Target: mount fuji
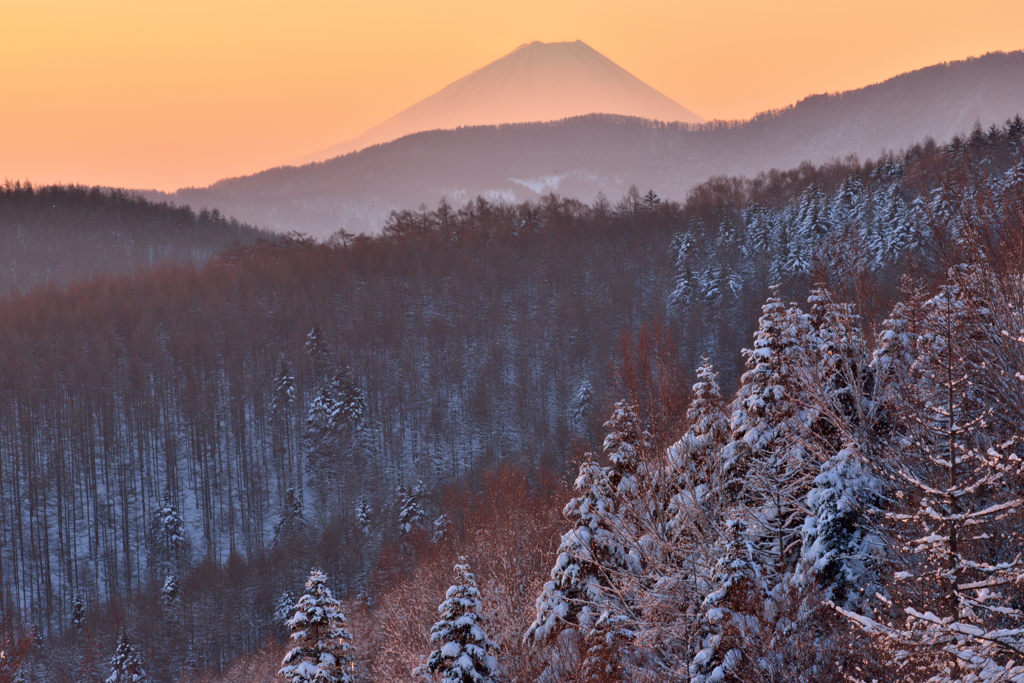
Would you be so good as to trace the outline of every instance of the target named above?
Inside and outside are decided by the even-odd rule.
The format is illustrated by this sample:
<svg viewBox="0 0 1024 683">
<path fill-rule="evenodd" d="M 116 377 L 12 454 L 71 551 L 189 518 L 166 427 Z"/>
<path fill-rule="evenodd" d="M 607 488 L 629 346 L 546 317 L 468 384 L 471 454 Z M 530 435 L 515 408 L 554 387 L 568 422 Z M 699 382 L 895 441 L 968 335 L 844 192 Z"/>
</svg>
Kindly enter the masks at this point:
<svg viewBox="0 0 1024 683">
<path fill-rule="evenodd" d="M 700 123 L 704 119 L 642 81 L 585 43 L 578 41 L 547 43 L 536 41 L 522 45 L 510 53 L 458 80 L 354 138 L 304 158 L 301 162 L 319 161 L 390 141 L 417 132 L 477 125 L 552 121 L 589 114 L 615 114 L 669 122 Z"/>
</svg>

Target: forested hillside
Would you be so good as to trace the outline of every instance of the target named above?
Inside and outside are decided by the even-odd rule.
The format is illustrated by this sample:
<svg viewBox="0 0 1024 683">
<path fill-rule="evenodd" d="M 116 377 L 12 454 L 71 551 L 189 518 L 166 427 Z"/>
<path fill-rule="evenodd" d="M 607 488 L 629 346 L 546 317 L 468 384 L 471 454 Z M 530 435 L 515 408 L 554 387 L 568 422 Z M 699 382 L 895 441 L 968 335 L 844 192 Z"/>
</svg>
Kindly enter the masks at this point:
<svg viewBox="0 0 1024 683">
<path fill-rule="evenodd" d="M 569 454 L 597 447 L 607 430 L 608 461 L 585 460 L 564 528 L 591 529 L 562 537 L 564 554 L 535 614 L 521 595 L 544 580 L 516 587 L 506 630 L 488 633 L 531 672 L 602 668 L 611 677 L 714 675 L 715 667 L 764 666 L 788 673 L 794 665 L 779 652 L 816 650 L 794 642 L 801 602 L 786 592 L 830 561 L 807 507 L 824 461 L 856 469 L 865 432 L 892 450 L 896 434 L 925 445 L 909 417 L 897 426 L 872 393 L 872 423 L 851 423 L 863 392 L 897 390 L 871 375 L 851 390 L 837 383 L 845 365 L 865 374 L 871 349 L 898 332 L 893 322 L 880 326 L 908 272 L 924 287 L 944 282 L 943 299 L 930 290 L 906 305 L 940 324 L 953 294 L 986 296 L 1019 264 L 1024 192 L 1020 121 L 940 147 L 928 143 L 874 163 L 837 164 L 707 182 L 681 206 L 632 189 L 615 207 L 547 197 L 535 203 L 467 205 L 393 214 L 379 239 L 340 234 L 332 245 L 296 240 L 236 250 L 202 267 L 181 265 L 0 303 L 4 411 L 0 447 L 4 603 L 35 628 L 38 643 L 61 643 L 59 657 L 37 643 L 24 666 L 84 680 L 106 670 L 94 653 L 113 651 L 116 628 L 129 631 L 151 671 L 163 679 L 226 662 L 278 635 L 313 563 L 326 572 L 334 592 L 363 606 L 353 634 L 373 632 L 358 661 L 375 675 L 417 667 L 409 648 L 429 646 L 375 627 L 392 607 L 400 624 L 431 627 L 383 600 L 444 553 L 462 553 L 458 539 L 474 539 L 484 608 L 504 577 L 554 562 L 551 473 L 576 468 Z M 480 531 L 502 523 L 464 513 L 445 487 L 457 485 L 467 498 L 502 488 L 485 475 L 497 470 L 509 482 L 524 476 L 521 495 L 542 532 L 515 572 L 484 557 Z M 924 360 L 904 407 L 935 407 L 939 338 L 923 329 L 910 342 Z M 705 354 L 717 369 L 722 394 L 741 379 L 739 400 L 704 420 L 713 371 L 702 369 L 687 418 L 690 386 Z M 1008 416 L 976 442 L 1012 460 Z M 989 341 L 1002 349 L 1016 338 L 1015 315 L 985 323 Z M 843 609 L 878 624 L 891 617 L 834 596 Z M 764 620 L 751 651 L 733 655 L 734 642 Z M 820 283 L 807 312 L 786 305 Z M 608 567 L 589 561 L 571 571 L 565 563 L 588 557 L 608 557 Z M 1013 354 L 1000 369 L 1013 391 Z M 536 615 L 529 648 L 516 645 Z M 969 560 L 1000 567 L 1012 558 L 992 557 Z M 693 424 L 705 424 L 675 447 L 664 453 Z M 755 329 L 754 352 L 736 352 Z M 705 530 L 688 517 L 699 512 L 710 520 Z M 597 555 L 578 543 L 608 543 Z M 964 261 L 988 268 L 947 270 Z M 920 444 L 925 465 L 939 457 Z M 559 655 L 535 653 L 553 641 Z"/>
<path fill-rule="evenodd" d="M 602 447 L 583 457 L 560 526 L 552 519 L 560 504 L 544 507 L 516 489 L 517 477 L 502 473 L 509 492 L 485 484 L 483 500 L 494 509 L 433 541 L 412 570 L 383 583 L 371 600 L 350 601 L 348 640 L 356 679 L 391 680 L 430 674 L 464 680 L 625 680 L 658 681 L 849 680 L 1024 681 L 1024 632 L 1020 464 L 1024 449 L 1024 188 L 1018 148 L 1015 164 L 997 176 L 965 147 L 933 157 L 952 171 L 917 207 L 928 221 L 893 234 L 906 234 L 923 266 L 901 280 L 896 300 L 875 323 L 834 294 L 841 285 L 855 293 L 862 285 L 841 281 L 811 286 L 801 306 L 771 291 L 762 304 L 750 347 L 736 353 L 745 366 L 735 391 L 726 392 L 711 360 L 701 360 L 677 438 L 651 432 L 652 421 L 632 396 L 608 409 Z M 271 680 L 281 647 L 273 645 L 206 680 Z M 866 272 L 886 268 L 868 229 L 843 236 L 843 247 L 864 257 Z M 863 202 L 847 202 L 854 179 L 843 181 L 827 216 Z M 814 252 L 821 278 L 829 274 L 827 239 Z M 780 212 L 795 215 L 818 191 L 811 189 Z"/>
<path fill-rule="evenodd" d="M 0 261 L 6 265 L 0 274 L 0 296 L 15 294 L 46 284 L 62 286 L 101 275 L 116 275 L 167 262 L 201 263 L 227 248 L 269 238 L 267 234 L 222 217 L 216 212 L 194 213 L 191 209 L 153 203 L 123 191 L 67 186 L 36 187 L 9 182 L 0 187 Z"/>
</svg>

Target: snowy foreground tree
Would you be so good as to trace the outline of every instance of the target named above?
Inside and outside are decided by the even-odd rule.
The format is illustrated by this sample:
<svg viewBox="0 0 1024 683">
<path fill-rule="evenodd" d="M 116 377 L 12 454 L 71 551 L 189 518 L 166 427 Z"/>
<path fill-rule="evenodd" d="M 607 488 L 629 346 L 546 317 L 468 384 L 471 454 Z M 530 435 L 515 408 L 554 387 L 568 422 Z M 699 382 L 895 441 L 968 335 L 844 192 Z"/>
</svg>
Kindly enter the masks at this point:
<svg viewBox="0 0 1024 683">
<path fill-rule="evenodd" d="M 589 459 L 582 464 L 574 486 L 579 494 L 566 505 L 562 514 L 576 526 L 562 537 L 554 567 L 537 600 L 537 617 L 524 635 L 526 641 L 541 645 L 567 629 L 582 637 L 587 650 L 583 668 L 594 673 L 618 666 L 616 652 L 622 642 L 633 637 L 632 609 L 627 592 L 642 571 L 641 556 L 628 540 L 636 535 L 634 525 L 622 513 L 620 502 L 623 498 L 635 498 L 639 492 L 642 456 L 651 446 L 650 435 L 642 427 L 632 406 L 619 401 L 605 426 L 609 431 L 604 443 L 611 465 L 603 467 Z"/>
<path fill-rule="evenodd" d="M 903 677 L 930 680 L 1024 681 L 1024 612 L 1022 606 L 1024 536 L 1019 532 L 1024 498 L 1020 496 L 1024 405 L 1022 393 L 1020 349 L 1010 345 L 1008 329 L 1020 324 L 1020 309 L 1007 319 L 998 315 L 1015 310 L 1003 297 L 1004 291 L 972 269 L 956 269 L 937 295 L 923 305 L 924 319 L 908 381 L 901 387 L 902 427 L 891 445 L 901 456 L 890 458 L 894 488 L 900 490 L 899 505 L 887 513 L 896 541 L 908 551 L 896 561 L 890 591 L 892 609 L 877 617 L 841 608 L 842 612 L 878 640 Z"/>
<path fill-rule="evenodd" d="M 114 654 L 110 660 L 111 672 L 105 683 L 140 683 L 149 680 L 138 653 L 128 639 L 127 634 L 122 632 Z"/>
<path fill-rule="evenodd" d="M 306 593 L 296 602 L 294 615 L 287 622 L 295 646 L 284 658 L 279 674 L 290 683 L 350 683 L 355 680 L 353 672 L 355 664 L 352 637 L 346 626 L 346 620 L 339 603 L 326 585 L 327 577 L 320 569 L 312 569 L 306 585 Z"/>
<path fill-rule="evenodd" d="M 1024 681 L 1024 475 L 1024 278 L 963 265 L 951 270 L 946 284 L 931 300 L 914 289 L 881 326 L 873 354 L 852 305 L 837 302 L 823 285 L 812 289 L 807 312 L 774 296 L 766 301 L 736 398 L 725 406 L 709 363 L 699 369 L 684 435 L 658 460 L 635 415 L 618 403 L 605 445 L 610 463 L 583 462 L 564 516 L 575 525 L 564 537 L 525 640 L 545 650 L 546 680 L 839 680 Z"/>
<path fill-rule="evenodd" d="M 417 669 L 413 675 L 428 673 L 439 676 L 446 683 L 486 683 L 497 680 L 498 663 L 494 653 L 497 649 L 482 627 L 480 592 L 464 556 L 455 566 L 456 582 L 447 590 L 445 599 L 438 608 L 441 618 L 432 626 L 430 640 L 437 648 L 429 656 L 424 666 Z"/>
</svg>

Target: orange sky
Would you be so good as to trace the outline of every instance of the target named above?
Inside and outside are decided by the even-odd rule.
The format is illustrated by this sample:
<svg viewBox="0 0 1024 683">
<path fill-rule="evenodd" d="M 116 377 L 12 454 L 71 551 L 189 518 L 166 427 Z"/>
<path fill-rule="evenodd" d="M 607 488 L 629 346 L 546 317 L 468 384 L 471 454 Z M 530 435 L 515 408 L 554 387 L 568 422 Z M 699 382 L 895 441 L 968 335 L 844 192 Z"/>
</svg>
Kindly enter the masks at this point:
<svg viewBox="0 0 1024 683">
<path fill-rule="evenodd" d="M 535 0 L 493 1 L 245 0 L 0 0 L 0 178 L 174 189 L 281 164 L 345 140 L 524 42 L 580 39 L 705 118 L 744 118 L 813 93 L 858 87 L 917 67 L 992 51 L 1024 48 L 1024 1 L 857 1 L 819 0 L 627 2 Z"/>
</svg>

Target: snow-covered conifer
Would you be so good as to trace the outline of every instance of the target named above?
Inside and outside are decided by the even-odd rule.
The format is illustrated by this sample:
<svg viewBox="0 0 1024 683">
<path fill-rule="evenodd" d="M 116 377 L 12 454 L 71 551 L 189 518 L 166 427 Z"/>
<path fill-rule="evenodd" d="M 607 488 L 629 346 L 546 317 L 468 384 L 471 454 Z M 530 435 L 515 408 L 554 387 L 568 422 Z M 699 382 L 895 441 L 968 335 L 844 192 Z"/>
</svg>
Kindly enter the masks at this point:
<svg viewBox="0 0 1024 683">
<path fill-rule="evenodd" d="M 741 384 L 730 421 L 731 439 L 723 451 L 723 467 L 727 476 L 734 482 L 740 482 L 749 468 L 751 458 L 761 456 L 772 450 L 799 408 L 796 399 L 796 369 L 806 356 L 806 350 L 810 330 L 807 316 L 791 305 L 787 307 L 777 296 L 771 296 L 763 305 L 753 349 L 743 349 L 747 369 L 741 378 Z"/>
<path fill-rule="evenodd" d="M 111 673 L 107 678 L 105 683 L 141 683 L 149 680 L 138 652 L 128 639 L 126 633 L 122 632 L 117 645 L 115 652 L 110 661 Z"/>
<path fill-rule="evenodd" d="M 593 389 L 591 384 L 587 378 L 583 378 L 572 401 L 572 414 L 571 419 L 573 427 L 577 433 L 581 433 L 585 430 L 590 409 L 593 393 Z"/>
<path fill-rule="evenodd" d="M 448 537 L 450 522 L 450 517 L 446 514 L 442 514 L 434 520 L 432 527 L 432 534 L 431 538 L 432 542 L 436 544 L 441 542 Z"/>
<path fill-rule="evenodd" d="M 398 512 L 397 520 L 399 529 L 402 534 L 408 534 L 415 528 L 421 525 L 426 515 L 418 499 L 423 486 L 419 485 L 409 488 L 401 484 L 397 492 Z"/>
<path fill-rule="evenodd" d="M 306 592 L 294 605 L 294 614 L 287 623 L 294 646 L 284 658 L 279 674 L 290 683 L 351 683 L 354 679 L 354 651 L 351 634 L 346 627 L 347 622 L 339 603 L 326 585 L 327 577 L 321 570 L 312 569 L 306 584 Z"/>
<path fill-rule="evenodd" d="M 865 522 L 866 511 L 876 504 L 881 491 L 881 484 L 856 446 L 852 444 L 833 455 L 821 468 L 807 497 L 808 513 L 802 529 L 801 563 L 825 590 L 827 599 L 847 607 L 858 606 L 865 596 L 871 597 L 879 582 L 872 566 L 881 541 L 867 529 Z"/>
<path fill-rule="evenodd" d="M 693 396 L 686 415 L 689 428 L 682 438 L 667 449 L 669 464 L 674 473 L 673 477 L 680 485 L 700 490 L 697 497 L 701 499 L 718 478 L 720 466 L 718 459 L 720 450 L 725 444 L 730 434 L 728 418 L 725 413 L 717 375 L 709 359 L 705 356 L 697 370 L 697 381 L 692 388 Z"/>
<path fill-rule="evenodd" d="M 356 508 L 356 518 L 359 526 L 364 535 L 369 535 L 373 518 L 373 511 L 368 500 L 364 498 L 359 501 Z"/>
<path fill-rule="evenodd" d="M 903 493 L 886 516 L 894 526 L 894 540 L 909 551 L 905 563 L 893 572 L 891 619 L 843 609 L 843 613 L 895 649 L 897 670 L 901 676 L 939 680 L 1024 680 L 1024 616 L 1013 588 L 1024 582 L 1020 551 L 1024 539 L 1019 532 L 1024 499 L 1011 483 L 1024 450 L 1016 432 L 1024 421 L 1020 400 L 998 419 L 993 404 L 981 397 L 1008 380 L 1006 371 L 999 367 L 1005 336 L 995 332 L 1007 326 L 992 320 L 993 311 L 979 296 L 983 283 L 975 281 L 970 289 L 952 281 L 923 305 L 922 329 L 917 344 L 918 355 L 911 369 L 914 381 L 901 387 L 903 428 L 893 440 L 892 486 Z"/>
<path fill-rule="evenodd" d="M 273 391 L 271 403 L 271 409 L 272 413 L 278 416 L 285 415 L 294 402 L 296 394 L 295 379 L 289 369 L 287 362 L 282 361 L 280 370 L 273 382 Z"/>
<path fill-rule="evenodd" d="M 153 513 L 153 529 L 158 551 L 159 562 L 174 566 L 179 563 L 186 546 L 186 540 L 184 520 L 178 511 L 169 490 L 164 493 L 161 503 Z"/>
<path fill-rule="evenodd" d="M 545 641 L 565 628 L 577 628 L 586 639 L 597 635 L 600 621 L 606 624 L 618 624 L 625 607 L 611 587 L 616 579 L 625 575 L 639 575 L 641 565 L 639 556 L 634 549 L 628 547 L 621 537 L 621 524 L 614 498 L 614 492 L 606 470 L 591 460 L 582 463 L 574 487 L 580 493 L 565 506 L 563 514 L 575 526 L 562 537 L 550 577 L 537 600 L 537 616 L 525 635 L 526 639 L 535 642 Z"/>
<path fill-rule="evenodd" d="M 456 582 L 447 590 L 444 601 L 439 605 L 440 618 L 431 628 L 430 641 L 436 648 L 426 659 L 426 669 L 446 683 L 486 683 L 497 680 L 498 663 L 494 653 L 498 650 L 486 633 L 481 614 L 481 597 L 474 577 L 464 556 L 455 566 Z"/>
<path fill-rule="evenodd" d="M 811 579 L 826 592 L 827 597 L 841 604 L 856 604 L 862 594 L 871 595 L 878 582 L 871 570 L 878 539 L 865 529 L 866 513 L 877 501 L 882 485 L 870 467 L 868 453 L 875 452 L 881 436 L 874 370 L 868 362 L 868 352 L 859 328 L 859 320 L 849 304 L 835 302 L 827 289 L 820 285 L 813 289 L 808 299 L 815 348 L 811 349 L 799 378 L 804 411 L 807 415 L 801 440 L 817 470 L 806 494 L 806 516 L 802 524 L 797 584 L 806 585 Z"/>
<path fill-rule="evenodd" d="M 73 600 L 72 605 L 72 610 L 71 623 L 75 626 L 80 626 L 84 623 L 86 616 L 86 604 L 84 600 L 81 596 L 76 595 Z"/>
<path fill-rule="evenodd" d="M 759 569 L 759 565 L 753 558 L 745 540 L 747 535 L 744 522 L 732 519 L 728 524 L 728 537 L 725 553 L 716 565 L 714 576 L 715 589 L 703 599 L 704 614 L 700 624 L 701 628 L 700 648 L 691 661 L 689 673 L 694 683 L 717 683 L 732 680 L 741 680 L 739 670 L 745 660 L 744 649 L 757 636 L 761 627 L 759 619 L 767 594 Z"/>
<path fill-rule="evenodd" d="M 296 600 L 290 591 L 284 591 L 274 600 L 274 606 L 273 617 L 274 621 L 286 625 L 287 621 L 291 618 L 295 606 Z"/>
<path fill-rule="evenodd" d="M 814 473 L 799 436 L 811 418 L 803 408 L 798 378 L 813 340 L 807 316 L 794 305 L 786 306 L 776 297 L 770 297 L 763 308 L 753 349 L 743 349 L 748 369 L 742 377 L 731 421 L 732 441 L 723 448 L 723 470 L 728 489 L 747 510 L 748 529 L 764 568 L 780 575 L 793 565 L 797 556 L 804 497 Z"/>
<path fill-rule="evenodd" d="M 160 592 L 161 603 L 165 609 L 173 609 L 179 602 L 180 597 L 177 579 L 174 575 L 169 575 L 165 580 Z"/>
<path fill-rule="evenodd" d="M 611 463 L 608 474 L 609 482 L 618 496 L 627 496 L 636 494 L 638 490 L 638 474 L 642 470 L 644 458 L 653 446 L 651 435 L 642 424 L 636 412 L 636 407 L 625 401 L 618 401 L 615 405 L 611 417 L 603 424 L 607 432 L 603 447 Z"/>
</svg>

